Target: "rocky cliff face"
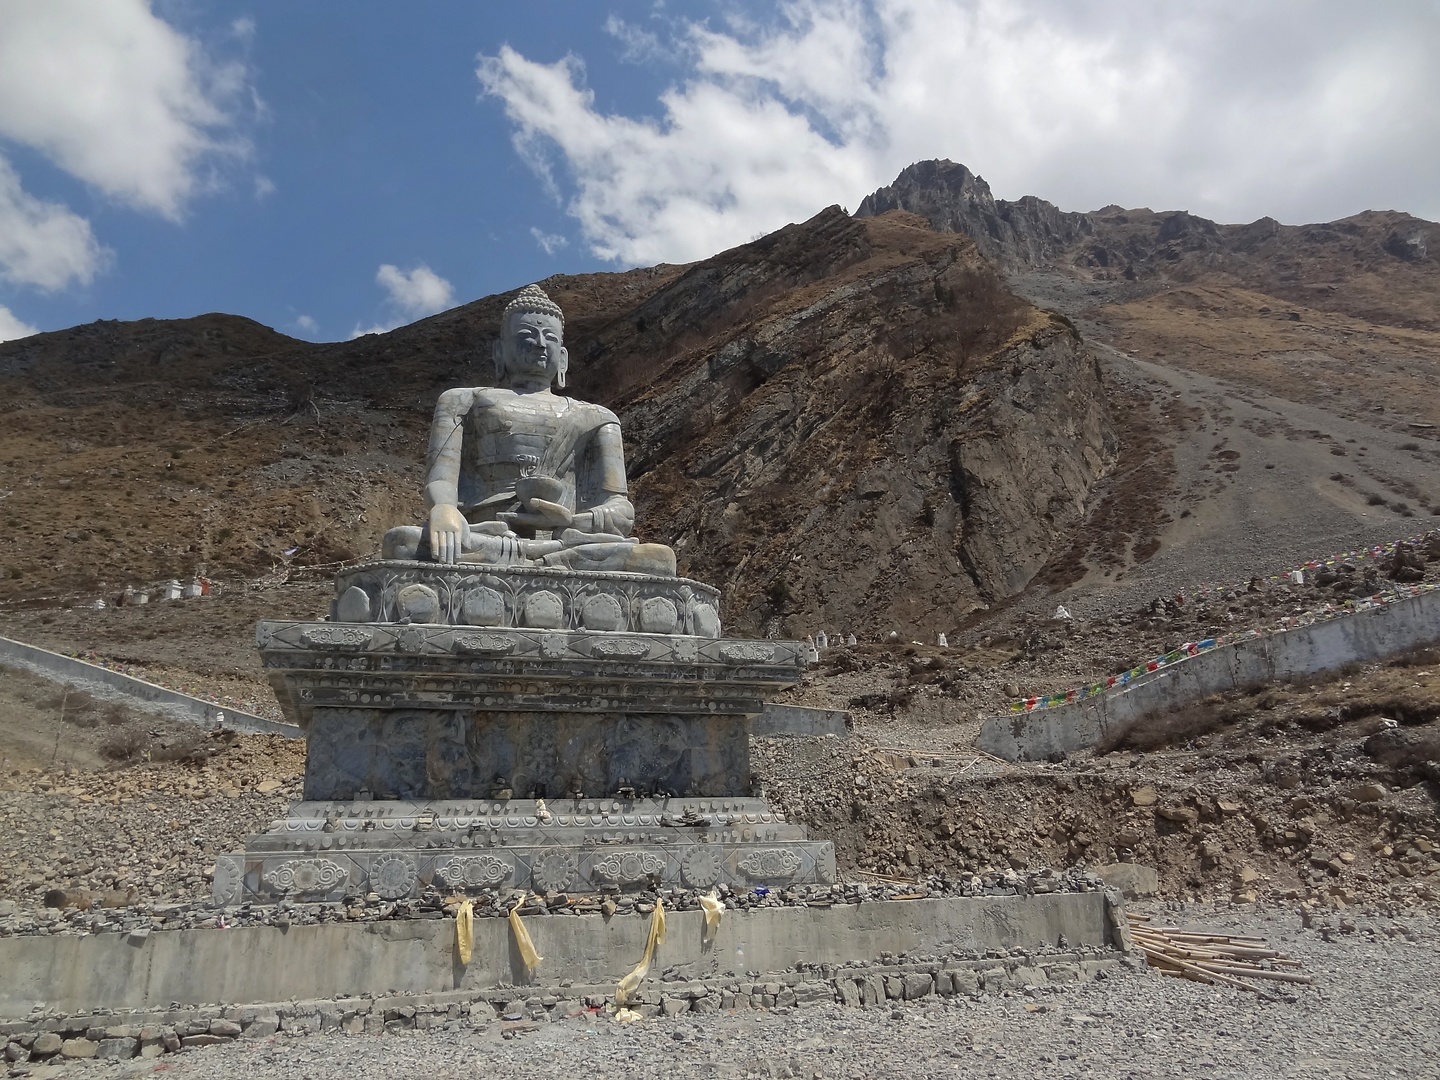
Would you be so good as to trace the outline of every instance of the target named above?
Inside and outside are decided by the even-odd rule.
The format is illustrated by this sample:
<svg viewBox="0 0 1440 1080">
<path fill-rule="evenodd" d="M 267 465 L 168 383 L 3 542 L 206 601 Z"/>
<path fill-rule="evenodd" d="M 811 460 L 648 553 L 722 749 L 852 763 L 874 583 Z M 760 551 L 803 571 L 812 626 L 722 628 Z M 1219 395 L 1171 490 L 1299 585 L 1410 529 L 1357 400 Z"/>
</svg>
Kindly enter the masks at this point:
<svg viewBox="0 0 1440 1080">
<path fill-rule="evenodd" d="M 625 422 L 642 523 L 679 548 L 683 572 L 716 580 L 728 590 L 731 619 L 748 629 L 901 629 L 908 633 L 951 629 L 971 610 L 1022 590 L 1086 511 L 1088 495 L 1114 459 L 1114 441 L 1095 364 L 1068 323 L 1023 304 L 1001 287 L 972 244 L 900 213 L 861 222 L 833 209 L 693 268 L 657 293 L 632 318 L 599 333 L 588 350 L 586 384 L 620 386 L 636 356 L 661 356 L 612 402 Z"/>
<path fill-rule="evenodd" d="M 1394 211 L 1368 211 L 1327 223 L 1288 226 L 1268 217 L 1240 225 L 1220 224 L 1184 210 L 1125 209 L 1113 204 L 1084 214 L 1065 212 L 1040 199 L 996 200 L 983 180 L 951 161 L 915 163 L 860 205 L 861 217 L 898 209 L 919 213 L 934 228 L 971 237 L 1018 293 L 1071 319 L 1104 365 L 1108 405 L 1121 437 L 1121 455 L 1111 476 L 1097 492 L 1070 555 L 1051 563 L 1039 584 L 1065 591 L 1065 605 L 1078 612 L 1146 591 L 1167 596 L 1206 581 L 1243 579 L 1312 558 L 1311 550 L 1346 551 L 1413 534 L 1440 515 L 1440 292 L 1439 225 Z M 1032 612 L 1053 601 L 1037 594 L 1026 599 Z M 998 529 L 988 551 L 998 552 L 1009 533 Z"/>
<path fill-rule="evenodd" d="M 902 214 L 860 221 L 836 209 L 696 265 L 552 279 L 542 284 L 566 308 L 574 394 L 614 407 L 623 419 L 641 535 L 677 546 L 683 571 L 724 587 L 730 626 L 741 631 L 950 630 L 971 609 L 1015 593 L 1064 543 L 1116 449 L 1095 365 L 1070 325 L 1008 294 L 969 241 Z M 250 575 L 276 565 L 322 564 L 372 551 L 384 527 L 418 518 L 425 433 L 436 393 L 448 386 L 490 383 L 489 345 L 505 297 L 497 295 L 384 335 L 322 346 L 295 341 L 243 319 L 214 315 L 183 321 L 97 324 L 0 345 L 0 487 L 9 491 L 1 589 L 12 597 L 94 590 L 208 570 L 213 576 Z"/>
</svg>

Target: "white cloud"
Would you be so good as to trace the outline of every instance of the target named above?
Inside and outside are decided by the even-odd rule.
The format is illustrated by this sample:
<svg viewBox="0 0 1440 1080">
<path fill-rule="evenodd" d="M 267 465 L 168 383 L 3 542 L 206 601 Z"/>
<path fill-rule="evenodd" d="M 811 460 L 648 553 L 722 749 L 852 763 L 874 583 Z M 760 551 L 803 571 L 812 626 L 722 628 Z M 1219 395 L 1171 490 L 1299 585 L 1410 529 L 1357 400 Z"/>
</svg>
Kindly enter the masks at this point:
<svg viewBox="0 0 1440 1080">
<path fill-rule="evenodd" d="M 28 325 L 15 316 L 11 310 L 7 307 L 0 305 L 0 342 L 8 341 L 33 335 L 40 332 L 38 328 Z"/>
<path fill-rule="evenodd" d="M 296 327 L 303 332 L 313 336 L 318 334 L 319 330 L 319 324 L 313 317 L 307 314 L 301 314 L 295 318 Z"/>
<path fill-rule="evenodd" d="M 107 262 L 110 253 L 95 239 L 88 222 L 60 204 L 38 199 L 23 191 L 18 177 L 5 159 L 0 156 L 0 279 L 52 291 L 74 282 L 88 283 Z"/>
<path fill-rule="evenodd" d="M 9 0 L 0 6 L 0 134 L 41 151 L 63 169 L 123 203 L 178 219 L 187 200 L 209 181 L 206 165 L 216 155 L 244 154 L 247 145 L 233 134 L 228 105 L 245 86 L 244 67 L 206 56 L 198 44 L 156 16 L 144 0 Z"/>
<path fill-rule="evenodd" d="M 422 264 L 407 272 L 391 264 L 382 264 L 377 272 L 376 281 L 388 291 L 390 301 L 401 314 L 413 319 L 436 313 L 453 305 L 453 289 L 450 283 Z"/>
<path fill-rule="evenodd" d="M 454 306 L 454 289 L 447 280 L 434 273 L 428 266 L 421 264 L 408 271 L 403 271 L 393 264 L 382 264 L 377 271 L 376 280 L 388 293 L 387 306 L 401 317 L 364 328 L 357 324 L 351 335 L 352 339 L 363 335 L 385 333 L 408 321 L 412 321 Z"/>
<path fill-rule="evenodd" d="M 561 234 L 547 233 L 536 227 L 531 227 L 530 232 L 539 247 L 548 255 L 552 255 L 557 251 L 567 246 L 568 242 L 567 238 Z"/>
<path fill-rule="evenodd" d="M 220 166 L 248 154 L 249 144 L 236 133 L 235 106 L 249 91 L 245 66 L 208 56 L 197 43 L 155 15 L 144 0 L 7 0 L 0 4 L 0 137 L 34 148 L 61 169 L 117 202 L 177 221 L 195 194 L 216 184 Z M 0 219 L 0 272 L 9 280 L 50 289 L 92 278 L 103 259 L 86 221 L 61 205 L 41 201 L 23 191 L 9 165 L 0 165 L 4 219 Z M 20 239 L 4 235 L 18 222 L 26 232 Z"/>
<path fill-rule="evenodd" d="M 1114 203 L 1186 209 L 1233 222 L 1269 214 L 1289 221 L 1326 220 L 1373 206 L 1440 218 L 1440 196 L 1432 183 L 1440 162 L 1440 71 L 1427 52 L 1440 35 L 1440 10 L 1430 5 L 1358 6 L 1339 0 L 1264 5 L 1228 0 L 1187 7 L 1089 0 L 791 0 L 766 24 L 733 17 L 721 28 L 686 22 L 667 51 L 684 63 L 683 79 L 659 95 L 660 119 L 638 119 L 598 111 L 578 57 L 541 65 L 508 47 L 478 62 L 482 88 L 502 101 L 521 157 L 551 182 L 567 174 L 567 206 L 595 254 L 627 264 L 695 259 L 838 202 L 850 206 L 915 160 L 947 156 L 982 172 L 1002 199 L 1034 193 L 1074 210 Z M 610 32 L 629 48 L 628 28 L 617 24 Z"/>
<path fill-rule="evenodd" d="M 634 25 L 611 13 L 607 18 L 604 27 L 605 32 L 614 38 L 621 46 L 621 59 L 628 63 L 637 64 L 650 63 L 666 59 L 667 51 L 658 35 Z"/>
</svg>

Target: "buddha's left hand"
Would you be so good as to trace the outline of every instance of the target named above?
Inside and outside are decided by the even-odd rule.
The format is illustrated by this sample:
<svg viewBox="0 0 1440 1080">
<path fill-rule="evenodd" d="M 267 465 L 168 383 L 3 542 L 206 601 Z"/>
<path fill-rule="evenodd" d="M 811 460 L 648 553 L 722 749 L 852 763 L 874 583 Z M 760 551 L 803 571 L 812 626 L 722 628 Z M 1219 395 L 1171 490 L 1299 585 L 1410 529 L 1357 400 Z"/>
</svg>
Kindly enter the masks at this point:
<svg viewBox="0 0 1440 1080">
<path fill-rule="evenodd" d="M 524 527 L 544 529 L 566 528 L 571 525 L 574 515 L 563 505 L 539 498 L 530 498 L 523 503 L 524 509 L 518 512 L 499 514 L 499 518 L 512 526 L 518 525 Z"/>
</svg>

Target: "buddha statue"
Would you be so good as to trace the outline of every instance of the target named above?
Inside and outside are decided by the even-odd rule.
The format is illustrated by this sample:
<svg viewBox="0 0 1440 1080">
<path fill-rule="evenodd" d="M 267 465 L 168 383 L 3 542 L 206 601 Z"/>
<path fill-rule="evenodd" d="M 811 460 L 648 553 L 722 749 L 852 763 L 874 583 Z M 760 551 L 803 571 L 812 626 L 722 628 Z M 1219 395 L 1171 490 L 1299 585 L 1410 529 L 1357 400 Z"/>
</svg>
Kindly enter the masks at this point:
<svg viewBox="0 0 1440 1080">
<path fill-rule="evenodd" d="M 576 570 L 621 571 L 674 577 L 677 563 L 672 548 L 631 538 L 635 510 L 628 496 L 619 418 L 603 407 L 553 393 L 553 386 L 565 387 L 569 356 L 563 344 L 564 320 L 560 308 L 537 285 L 526 286 L 503 310 L 500 339 L 495 346 L 497 386 L 450 389 L 440 396 L 431 425 L 425 498 L 429 514 L 426 526 L 402 526 L 387 531 L 382 544 L 383 558 L 454 563 L 545 566 Z"/>
</svg>

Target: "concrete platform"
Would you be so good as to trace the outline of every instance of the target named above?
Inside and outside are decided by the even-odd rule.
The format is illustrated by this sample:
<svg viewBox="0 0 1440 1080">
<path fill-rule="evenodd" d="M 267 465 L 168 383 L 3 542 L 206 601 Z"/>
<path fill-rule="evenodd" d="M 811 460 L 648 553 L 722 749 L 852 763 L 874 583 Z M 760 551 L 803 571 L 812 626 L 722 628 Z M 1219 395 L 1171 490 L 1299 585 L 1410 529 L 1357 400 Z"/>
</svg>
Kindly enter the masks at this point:
<svg viewBox="0 0 1440 1080">
<path fill-rule="evenodd" d="M 213 894 L 217 906 L 280 900 L 332 901 L 373 891 L 386 900 L 419 895 L 432 885 L 450 892 L 519 886 L 546 891 L 635 891 L 655 885 L 705 889 L 721 883 L 741 888 L 835 882 L 834 843 L 809 839 L 804 827 L 788 822 L 763 799 L 562 800 L 547 809 L 537 800 L 298 802 L 264 833 L 251 837 L 244 852 L 217 857 Z"/>
<path fill-rule="evenodd" d="M 650 923 L 647 915 L 526 917 L 525 924 L 543 961 L 528 978 L 504 918 L 476 919 L 472 963 L 461 966 L 455 950 L 455 921 L 442 919 L 151 932 L 144 935 L 40 936 L 0 939 L 0 1019 L 24 1019 L 39 1006 L 50 1012 L 166 1008 L 173 1004 L 240 1004 L 342 995 L 425 994 L 571 982 L 613 986 L 638 961 Z M 1118 948 L 1112 927 L 1117 918 L 1105 893 L 1095 892 L 878 902 L 822 908 L 788 907 L 726 912 L 712 943 L 704 943 L 701 912 L 670 912 L 667 938 L 657 951 L 653 970 L 673 980 L 704 980 L 788 971 L 800 965 L 872 964 L 884 954 L 983 954 L 988 950 L 1055 949 L 1063 939 L 1069 948 Z"/>
</svg>

